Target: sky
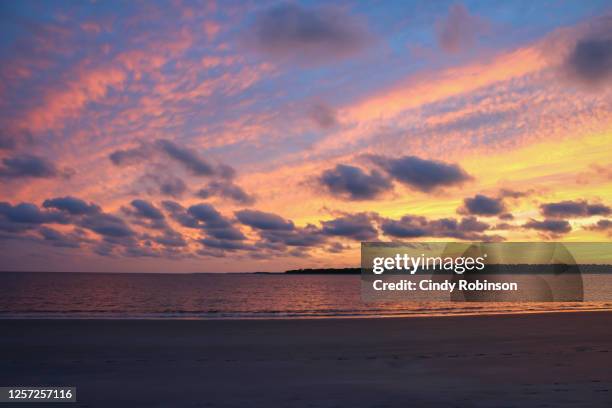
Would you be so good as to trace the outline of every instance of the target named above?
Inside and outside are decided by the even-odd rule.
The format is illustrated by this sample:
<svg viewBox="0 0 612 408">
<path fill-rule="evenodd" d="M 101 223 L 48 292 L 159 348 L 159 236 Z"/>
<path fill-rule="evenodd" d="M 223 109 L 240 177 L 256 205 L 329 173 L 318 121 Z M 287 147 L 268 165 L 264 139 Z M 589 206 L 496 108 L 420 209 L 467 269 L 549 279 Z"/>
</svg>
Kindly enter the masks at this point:
<svg viewBox="0 0 612 408">
<path fill-rule="evenodd" d="M 0 270 L 115 272 L 240 272 L 358 266 L 361 241 L 609 241 L 612 235 L 612 11 L 608 1 L 391 1 L 283 2 L 25 1 L 0 3 Z"/>
</svg>

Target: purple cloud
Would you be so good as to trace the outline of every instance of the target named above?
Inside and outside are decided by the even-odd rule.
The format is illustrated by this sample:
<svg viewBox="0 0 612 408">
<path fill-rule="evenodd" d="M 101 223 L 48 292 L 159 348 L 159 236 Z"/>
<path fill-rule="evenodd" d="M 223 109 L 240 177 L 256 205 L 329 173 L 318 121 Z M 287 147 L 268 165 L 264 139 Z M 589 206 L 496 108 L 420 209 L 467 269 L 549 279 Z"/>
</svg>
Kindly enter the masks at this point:
<svg viewBox="0 0 612 408">
<path fill-rule="evenodd" d="M 447 52 L 455 53 L 471 46 L 474 44 L 478 36 L 484 33 L 489 26 L 482 18 L 470 14 L 466 7 L 462 4 L 453 4 L 450 8 L 446 18 L 437 22 L 436 29 L 437 39 L 440 47 Z"/>
<path fill-rule="evenodd" d="M 473 178 L 468 174 L 458 164 L 450 164 L 435 160 L 428 160 L 413 156 L 404 156 L 396 159 L 383 156 L 370 155 L 369 158 L 376 164 L 386 171 L 390 177 L 397 181 L 422 192 L 430 192 L 439 188 L 460 185 L 467 181 Z"/>
<path fill-rule="evenodd" d="M 366 213 L 357 213 L 343 216 L 329 221 L 325 221 L 321 222 L 322 226 L 322 233 L 329 236 L 343 237 L 352 239 L 358 241 L 375 241 L 378 237 L 378 232 L 373 223 L 373 215 Z"/>
<path fill-rule="evenodd" d="M 607 37 L 597 38 L 598 37 L 582 39 L 578 41 L 565 62 L 565 67 L 571 76 L 580 82 L 590 86 L 595 86 L 603 84 L 612 79 L 612 33 L 608 33 Z"/>
<path fill-rule="evenodd" d="M 557 218 L 576 217 L 587 217 L 597 215 L 609 215 L 612 211 L 610 207 L 602 204 L 590 204 L 584 200 L 573 201 L 568 200 L 560 202 L 550 203 L 540 205 L 541 214 L 547 217 Z"/>
<path fill-rule="evenodd" d="M 335 168 L 324 171 L 319 178 L 319 183 L 324 186 L 329 193 L 335 196 L 352 200 L 364 200 L 373 199 L 392 189 L 392 185 L 389 179 L 376 170 L 372 170 L 369 174 L 360 168 L 347 165 L 338 164 Z"/>
<path fill-rule="evenodd" d="M 558 234 L 562 234 L 570 232 L 572 228 L 568 221 L 564 220 L 560 220 L 546 219 L 542 221 L 534 220 L 533 219 L 523 225 L 524 228 L 532 229 L 543 232 L 547 233 Z"/>
<path fill-rule="evenodd" d="M 486 223 L 479 221 L 474 217 L 464 217 L 459 221 L 453 218 L 445 218 L 433 220 L 429 220 L 423 216 L 407 215 L 398 220 L 387 219 L 382 221 L 381 228 L 385 235 L 398 238 L 442 237 L 473 240 L 489 240 L 495 238 L 481 234 L 485 231 L 491 227 Z"/>
<path fill-rule="evenodd" d="M 205 199 L 214 196 L 216 196 L 233 201 L 240 204 L 247 205 L 252 205 L 255 201 L 255 197 L 249 194 L 239 186 L 230 181 L 223 180 L 225 181 L 212 181 L 205 187 L 199 190 L 196 194 L 199 197 Z"/>
<path fill-rule="evenodd" d="M 486 216 L 492 216 L 502 214 L 505 210 L 505 206 L 502 199 L 489 197 L 481 194 L 478 194 L 473 197 L 465 198 L 463 207 L 459 209 L 459 214 L 468 214 Z"/>
<path fill-rule="evenodd" d="M 20 178 L 24 177 L 39 178 L 48 178 L 57 176 L 59 173 L 56 167 L 53 163 L 42 157 L 30 154 L 20 154 L 2 159 L 3 164 L 0 168 L 0 177 L 9 178 Z"/>
<path fill-rule="evenodd" d="M 306 8 L 296 4 L 279 4 L 259 14 L 247 34 L 246 43 L 261 53 L 277 59 L 285 59 L 307 64 L 319 63 L 344 58 L 355 54 L 363 49 L 369 41 L 370 37 L 363 24 L 339 9 L 333 8 Z"/>
<path fill-rule="evenodd" d="M 235 213 L 238 220 L 242 223 L 255 229 L 264 230 L 282 230 L 289 231 L 294 229 L 295 227 L 292 221 L 288 221 L 278 215 L 255 210 L 242 210 Z"/>
<path fill-rule="evenodd" d="M 69 196 L 59 197 L 45 200 L 43 203 L 43 208 L 53 208 L 58 210 L 65 211 L 73 215 L 77 215 L 92 214 L 101 212 L 101 208 L 97 205 L 93 203 L 88 203 L 85 201 L 75 197 Z"/>
</svg>

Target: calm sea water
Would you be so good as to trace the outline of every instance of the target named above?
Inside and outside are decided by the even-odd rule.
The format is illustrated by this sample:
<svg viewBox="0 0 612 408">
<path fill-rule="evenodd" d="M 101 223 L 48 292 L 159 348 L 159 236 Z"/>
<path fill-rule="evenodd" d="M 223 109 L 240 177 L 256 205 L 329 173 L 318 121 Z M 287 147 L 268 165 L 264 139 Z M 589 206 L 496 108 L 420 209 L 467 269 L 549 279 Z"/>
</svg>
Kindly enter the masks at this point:
<svg viewBox="0 0 612 408">
<path fill-rule="evenodd" d="M 0 318 L 157 318 L 190 319 L 369 317 L 452 315 L 467 314 L 519 313 L 543 311 L 612 309 L 612 301 L 598 301 L 574 303 L 473 303 L 433 302 L 366 303 L 361 300 L 360 276 L 356 275 L 264 275 L 242 274 L 97 274 L 75 273 L 0 273 Z"/>
</svg>

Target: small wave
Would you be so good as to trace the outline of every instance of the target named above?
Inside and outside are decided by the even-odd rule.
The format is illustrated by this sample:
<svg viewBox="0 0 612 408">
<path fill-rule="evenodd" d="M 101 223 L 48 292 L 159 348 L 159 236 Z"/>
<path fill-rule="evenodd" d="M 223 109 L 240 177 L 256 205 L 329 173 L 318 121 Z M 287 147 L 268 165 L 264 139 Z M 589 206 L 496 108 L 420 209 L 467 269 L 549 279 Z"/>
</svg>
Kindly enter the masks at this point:
<svg viewBox="0 0 612 408">
<path fill-rule="evenodd" d="M 540 307 L 536 306 L 519 308 L 505 307 L 462 307 L 458 308 L 448 307 L 431 308 L 423 307 L 391 310 L 383 309 L 345 309 L 323 310 L 267 310 L 245 311 L 223 311 L 215 309 L 207 310 L 169 310 L 145 312 L 135 312 L 108 310 L 73 309 L 69 310 L 40 310 L 0 311 L 0 319 L 174 319 L 181 320 L 185 319 L 196 320 L 230 320 L 243 319 L 247 320 L 268 319 L 287 319 L 338 318 L 377 318 L 400 317 L 425 317 L 479 315 L 516 314 L 579 311 L 599 311 L 612 310 L 612 304 L 597 306 L 574 306 Z"/>
</svg>

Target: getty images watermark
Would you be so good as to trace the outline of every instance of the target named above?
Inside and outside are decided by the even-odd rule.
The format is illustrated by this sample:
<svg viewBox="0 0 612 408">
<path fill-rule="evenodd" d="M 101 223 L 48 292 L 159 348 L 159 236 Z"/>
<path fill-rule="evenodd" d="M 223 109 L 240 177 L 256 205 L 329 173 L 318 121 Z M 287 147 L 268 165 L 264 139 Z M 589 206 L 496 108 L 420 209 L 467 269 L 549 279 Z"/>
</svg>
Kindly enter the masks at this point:
<svg viewBox="0 0 612 408">
<path fill-rule="evenodd" d="M 612 300 L 612 243 L 506 242 L 502 243 L 468 242 L 378 243 L 362 243 L 361 264 L 362 298 L 366 301 L 449 301 L 524 302 L 571 302 Z"/>
</svg>

